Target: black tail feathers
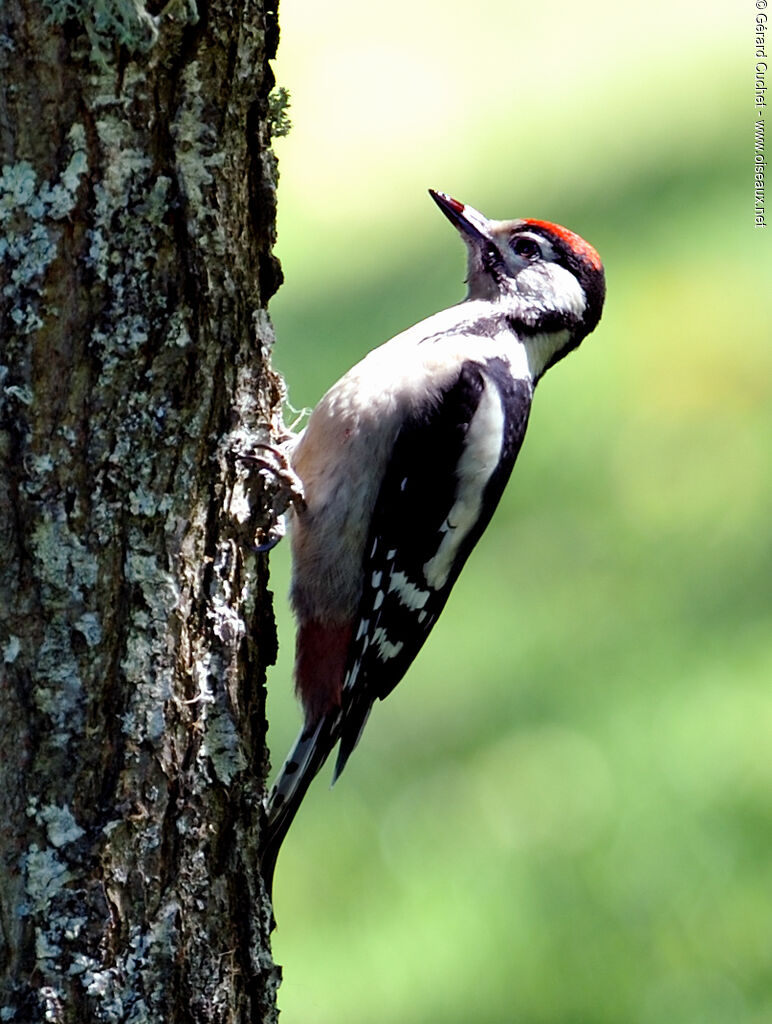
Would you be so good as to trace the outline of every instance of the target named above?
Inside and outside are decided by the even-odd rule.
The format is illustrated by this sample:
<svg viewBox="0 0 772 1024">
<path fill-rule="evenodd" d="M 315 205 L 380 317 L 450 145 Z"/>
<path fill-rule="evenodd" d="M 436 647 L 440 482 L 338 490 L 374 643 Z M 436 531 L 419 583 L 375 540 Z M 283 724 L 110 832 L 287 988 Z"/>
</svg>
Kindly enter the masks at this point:
<svg viewBox="0 0 772 1024">
<path fill-rule="evenodd" d="M 261 854 L 261 871 L 265 888 L 271 900 L 275 866 L 283 842 L 306 793 L 313 779 L 325 762 L 339 736 L 340 712 L 336 709 L 302 731 L 286 760 L 268 798 L 266 832 Z"/>
<path fill-rule="evenodd" d="M 357 698 L 344 693 L 344 710 L 336 708 L 311 725 L 304 727 L 287 758 L 269 795 L 267 810 L 267 827 L 261 855 L 261 871 L 266 891 L 272 900 L 273 876 L 280 849 L 312 780 L 322 767 L 339 739 L 340 746 L 332 781 L 333 785 L 337 781 L 360 738 L 372 706 L 372 700 L 367 694 Z"/>
</svg>

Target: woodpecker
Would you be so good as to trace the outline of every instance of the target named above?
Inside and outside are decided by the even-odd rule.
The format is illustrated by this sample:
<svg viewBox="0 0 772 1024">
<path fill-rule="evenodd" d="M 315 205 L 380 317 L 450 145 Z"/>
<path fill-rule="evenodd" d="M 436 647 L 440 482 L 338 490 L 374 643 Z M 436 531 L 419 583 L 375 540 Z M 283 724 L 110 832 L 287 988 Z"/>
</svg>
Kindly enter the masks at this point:
<svg viewBox="0 0 772 1024">
<path fill-rule="evenodd" d="M 291 467 L 301 483 L 303 496 L 291 514 L 292 578 L 290 598 L 298 625 L 294 682 L 306 720 L 269 796 L 262 872 L 269 892 L 279 848 L 312 779 L 338 744 L 333 782 L 339 777 L 358 742 L 375 700 L 385 698 L 402 678 L 429 635 L 466 560 L 488 524 L 504 490 L 524 438 L 535 386 L 548 369 L 576 347 L 599 323 L 605 295 L 604 270 L 596 249 L 570 230 L 545 221 L 529 219 L 494 221 L 440 191 L 428 191 L 467 245 L 467 299 L 420 322 L 369 353 L 325 393 L 290 450 Z"/>
</svg>

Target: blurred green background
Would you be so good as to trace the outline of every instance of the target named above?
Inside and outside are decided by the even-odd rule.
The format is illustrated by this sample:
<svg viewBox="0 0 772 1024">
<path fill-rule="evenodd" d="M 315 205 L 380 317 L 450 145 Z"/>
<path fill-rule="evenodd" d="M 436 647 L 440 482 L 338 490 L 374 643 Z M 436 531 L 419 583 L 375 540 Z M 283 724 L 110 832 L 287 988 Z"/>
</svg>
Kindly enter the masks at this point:
<svg viewBox="0 0 772 1024">
<path fill-rule="evenodd" d="M 398 1 L 383 5 L 282 0 L 278 81 L 291 90 L 293 131 L 280 141 L 279 246 L 287 281 L 270 307 L 279 337 L 274 356 L 296 407 L 313 405 L 332 382 L 367 351 L 417 320 L 463 298 L 464 248 L 425 190 L 439 188 L 495 217 L 533 216 L 567 224 L 597 246 L 607 266 L 608 300 L 599 329 L 540 384 L 526 442 L 504 500 L 419 659 L 390 699 L 376 707 L 359 748 L 332 793 L 328 766 L 312 788 L 285 845 L 277 870 L 275 956 L 285 967 L 279 1001 L 286 1024 L 510 1024 L 768 1024 L 772 1019 L 772 298 L 772 229 L 753 228 L 753 3 L 652 0 L 648 4 Z M 270 556 L 283 650 L 269 681 L 270 747 L 279 765 L 300 725 L 291 682 L 293 627 L 287 608 L 288 545 Z"/>
</svg>

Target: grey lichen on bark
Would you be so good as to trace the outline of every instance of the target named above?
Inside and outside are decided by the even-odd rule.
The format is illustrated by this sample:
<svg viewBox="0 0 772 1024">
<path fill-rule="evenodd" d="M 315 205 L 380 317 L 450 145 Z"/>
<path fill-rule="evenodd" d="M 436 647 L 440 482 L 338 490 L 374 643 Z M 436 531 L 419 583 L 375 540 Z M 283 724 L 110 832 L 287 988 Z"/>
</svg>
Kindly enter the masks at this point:
<svg viewBox="0 0 772 1024">
<path fill-rule="evenodd" d="M 235 452 L 269 436 L 281 426 L 281 383 L 268 366 L 273 334 L 265 307 L 281 276 L 274 256 L 276 168 L 270 145 L 270 61 L 278 39 L 276 5 L 262 1 L 148 4 L 120 0 L 5 0 L 0 10 L 0 480 L 0 865 L 0 1021 L 231 1022 L 274 1020 L 278 973 L 269 954 L 270 911 L 261 888 L 257 861 L 261 800 L 267 768 L 263 682 L 276 645 L 265 560 L 248 546 L 270 513 L 246 498 Z"/>
</svg>

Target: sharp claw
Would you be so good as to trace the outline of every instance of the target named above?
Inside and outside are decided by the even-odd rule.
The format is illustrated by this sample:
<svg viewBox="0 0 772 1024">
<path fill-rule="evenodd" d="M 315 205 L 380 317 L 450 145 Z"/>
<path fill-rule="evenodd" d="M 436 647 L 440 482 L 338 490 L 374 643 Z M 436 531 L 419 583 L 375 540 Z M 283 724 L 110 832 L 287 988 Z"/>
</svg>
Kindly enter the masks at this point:
<svg viewBox="0 0 772 1024">
<path fill-rule="evenodd" d="M 248 549 L 256 553 L 262 554 L 268 552 L 278 545 L 278 544 L 283 538 L 284 534 L 282 533 L 273 537 L 267 541 L 259 544 L 247 545 Z"/>
<path fill-rule="evenodd" d="M 299 512 L 306 510 L 302 482 L 292 468 L 287 454 L 279 448 L 270 443 L 254 443 L 254 448 L 264 450 L 268 457 L 250 452 L 235 452 L 236 459 L 271 475 L 278 481 L 278 489 L 273 497 L 274 505 L 271 511 L 274 520 L 267 530 L 260 530 L 258 535 L 266 538 L 258 544 L 248 545 L 249 549 L 259 553 L 269 552 L 286 535 L 282 516 L 290 504 Z"/>
<path fill-rule="evenodd" d="M 276 459 L 276 465 L 264 457 L 250 453 L 238 453 L 237 457 L 240 461 L 250 463 L 274 475 L 284 487 L 288 493 L 290 501 L 299 512 L 305 508 L 305 503 L 302 482 L 292 468 L 288 457 L 285 452 L 273 445 L 266 443 L 256 443 L 254 447 L 266 450 Z"/>
<path fill-rule="evenodd" d="M 282 540 L 285 535 L 285 527 L 283 518 L 279 517 L 274 523 L 267 532 L 267 539 L 259 544 L 251 545 L 251 549 L 258 553 L 264 553 L 270 551 Z"/>
</svg>

